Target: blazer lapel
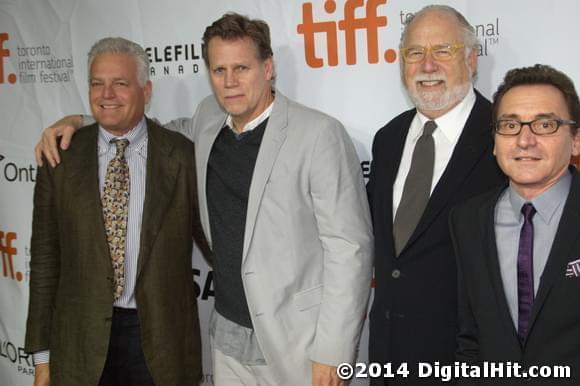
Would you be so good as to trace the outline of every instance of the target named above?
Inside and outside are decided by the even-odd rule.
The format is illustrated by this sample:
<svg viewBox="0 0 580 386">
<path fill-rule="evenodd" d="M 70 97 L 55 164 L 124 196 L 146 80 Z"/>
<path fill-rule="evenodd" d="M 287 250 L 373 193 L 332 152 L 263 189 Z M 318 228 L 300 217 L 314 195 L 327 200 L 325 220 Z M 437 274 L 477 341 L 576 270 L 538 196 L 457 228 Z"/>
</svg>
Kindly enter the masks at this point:
<svg viewBox="0 0 580 386">
<path fill-rule="evenodd" d="M 91 236 L 95 242 L 95 257 L 102 259 L 105 266 L 111 267 L 110 260 L 110 254 L 106 237 L 100 195 L 100 190 L 98 172 L 99 167 L 98 162 L 98 126 L 95 124 L 88 128 L 82 130 L 88 130 L 87 135 L 78 135 L 79 141 L 74 143 L 67 152 L 70 161 L 65 164 L 65 173 L 66 178 L 69 183 L 65 184 L 69 192 L 67 196 L 71 200 L 64 205 L 73 205 L 78 207 L 82 212 L 87 220 L 91 222 L 92 228 Z"/>
<path fill-rule="evenodd" d="M 263 195 L 265 187 L 280 149 L 286 137 L 286 128 L 288 124 L 288 100 L 281 93 L 277 91 L 272 111 L 267 124 L 257 157 L 250 188 L 246 218 L 246 223 L 244 237 L 244 246 L 243 250 L 242 261 L 246 258 L 253 232 L 258 211 Z"/>
<path fill-rule="evenodd" d="M 138 278 L 145 264 L 163 222 L 164 217 L 168 207 L 171 203 L 179 169 L 179 164 L 171 158 L 171 154 L 173 150 L 173 145 L 164 138 L 167 134 L 153 123 L 147 119 L 148 136 L 146 170 L 145 198 L 143 209 L 140 245 L 137 272 Z"/>
<path fill-rule="evenodd" d="M 406 247 L 410 245 L 426 230 L 445 207 L 467 177 L 481 156 L 488 148 L 481 143 L 486 144 L 490 142 L 490 134 L 489 130 L 482 130 L 480 122 L 489 121 L 488 110 L 483 108 L 483 101 L 481 96 L 476 92 L 477 97 L 476 102 L 465 125 L 464 129 L 453 152 L 452 156 L 444 172 L 432 193 L 424 213 L 419 222 Z"/>
<path fill-rule="evenodd" d="M 416 110 L 409 110 L 409 112 L 397 128 L 397 130 L 389 140 L 389 144 L 387 144 L 385 148 L 389 154 L 384 156 L 388 161 L 384 164 L 390 166 L 390 169 L 384 170 L 386 175 L 377 179 L 380 185 L 376 186 L 378 191 L 372 194 L 379 199 L 374 199 L 374 205 L 379 205 L 377 212 L 381 214 L 374 220 L 383 222 L 383 226 L 377 228 L 383 229 L 388 236 L 385 239 L 387 243 L 386 248 L 391 248 L 393 257 L 395 254 L 393 232 L 393 188 L 400 164 L 404 146 L 409 130 L 412 121 L 416 113 Z M 376 165 L 377 170 L 383 171 L 383 167 Z"/>
<path fill-rule="evenodd" d="M 504 185 L 494 194 L 487 204 L 479 208 L 480 230 L 482 236 L 484 252 L 483 254 L 486 258 L 486 263 L 489 275 L 495 296 L 495 300 L 505 331 L 511 331 L 512 343 L 515 347 L 520 347 L 516 329 L 510 313 L 508 304 L 505 295 L 499 262 L 495 233 L 495 206 L 502 192 L 506 189 L 507 185 Z"/>
<path fill-rule="evenodd" d="M 533 305 L 529 323 L 529 328 L 528 337 L 531 332 L 534 324 L 554 284 L 557 280 L 562 278 L 565 274 L 567 264 L 572 255 L 572 248 L 580 237 L 580 195 L 580 174 L 573 170 L 573 178 L 570 192 L 565 205 L 546 265 L 542 274 L 536 298 Z"/>
<path fill-rule="evenodd" d="M 225 123 L 227 115 L 221 110 L 217 110 L 211 119 L 210 119 L 198 130 L 199 135 L 195 139 L 195 148 L 198 189 L 199 204 L 200 220 L 210 248 L 212 247 L 212 239 L 207 200 L 207 172 L 209 157 L 215 141 Z"/>
</svg>

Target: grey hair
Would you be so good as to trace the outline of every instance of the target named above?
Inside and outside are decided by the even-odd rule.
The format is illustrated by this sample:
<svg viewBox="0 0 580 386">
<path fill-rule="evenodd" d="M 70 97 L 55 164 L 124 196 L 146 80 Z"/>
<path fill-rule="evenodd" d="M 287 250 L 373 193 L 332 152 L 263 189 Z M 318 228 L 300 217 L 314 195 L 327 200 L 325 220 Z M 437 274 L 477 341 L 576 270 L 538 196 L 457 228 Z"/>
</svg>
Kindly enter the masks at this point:
<svg viewBox="0 0 580 386">
<path fill-rule="evenodd" d="M 409 27 L 414 19 L 424 13 L 435 11 L 448 14 L 454 17 L 463 31 L 464 35 L 464 42 L 466 50 L 466 56 L 470 50 L 474 48 L 478 42 L 475 29 L 460 12 L 451 6 L 434 4 L 426 6 L 411 16 L 405 21 L 400 40 L 400 48 L 403 47 Z"/>
<path fill-rule="evenodd" d="M 137 75 L 140 86 L 144 86 L 149 79 L 149 57 L 143 48 L 137 43 L 121 37 L 107 37 L 96 42 L 91 48 L 88 55 L 88 67 L 90 73 L 90 67 L 97 56 L 105 54 L 125 54 L 131 56 L 135 59 L 137 66 Z"/>
</svg>

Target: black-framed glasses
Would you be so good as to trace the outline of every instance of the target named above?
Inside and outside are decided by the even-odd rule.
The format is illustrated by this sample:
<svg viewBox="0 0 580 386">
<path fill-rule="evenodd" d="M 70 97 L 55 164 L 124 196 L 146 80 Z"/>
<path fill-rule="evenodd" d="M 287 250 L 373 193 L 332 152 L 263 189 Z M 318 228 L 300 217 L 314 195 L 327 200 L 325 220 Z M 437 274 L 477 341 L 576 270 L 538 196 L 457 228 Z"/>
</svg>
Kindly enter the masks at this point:
<svg viewBox="0 0 580 386">
<path fill-rule="evenodd" d="M 433 59 L 439 61 L 449 61 L 454 58 L 459 50 L 466 46 L 462 43 L 455 43 L 453 44 L 439 44 L 426 47 L 418 45 L 413 45 L 400 48 L 401 55 L 406 63 L 418 63 L 423 61 L 430 52 Z"/>
<path fill-rule="evenodd" d="M 501 119 L 496 122 L 494 126 L 495 132 L 498 134 L 506 136 L 514 136 L 519 135 L 524 125 L 528 125 L 532 133 L 539 136 L 553 134 L 563 125 L 575 125 L 577 122 L 570 120 L 565 120 L 557 118 L 541 118 L 526 122 L 513 119 Z"/>
</svg>

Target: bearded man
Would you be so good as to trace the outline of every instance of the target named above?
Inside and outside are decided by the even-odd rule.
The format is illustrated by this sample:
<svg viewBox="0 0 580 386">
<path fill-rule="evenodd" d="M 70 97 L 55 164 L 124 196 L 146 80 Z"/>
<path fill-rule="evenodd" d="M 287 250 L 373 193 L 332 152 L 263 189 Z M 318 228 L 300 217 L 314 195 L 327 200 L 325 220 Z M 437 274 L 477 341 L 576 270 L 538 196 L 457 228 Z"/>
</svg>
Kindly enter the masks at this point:
<svg viewBox="0 0 580 386">
<path fill-rule="evenodd" d="M 392 363 L 394 369 L 409 370 L 409 376 L 371 381 L 373 385 L 396 384 L 437 384 L 435 379 L 417 379 L 417 362 L 448 363 L 454 360 L 457 329 L 457 279 L 455 257 L 447 224 L 450 209 L 458 203 L 500 184 L 504 179 L 492 155 L 492 138 L 490 134 L 491 103 L 472 87 L 477 67 L 477 40 L 474 29 L 459 11 L 447 6 L 431 5 L 420 10 L 407 23 L 402 33 L 400 47 L 401 77 L 408 94 L 415 107 L 397 116 L 377 132 L 372 148 L 373 159 L 370 178 L 367 186 L 375 233 L 375 271 L 376 287 L 370 318 L 369 357 L 371 362 Z"/>
</svg>

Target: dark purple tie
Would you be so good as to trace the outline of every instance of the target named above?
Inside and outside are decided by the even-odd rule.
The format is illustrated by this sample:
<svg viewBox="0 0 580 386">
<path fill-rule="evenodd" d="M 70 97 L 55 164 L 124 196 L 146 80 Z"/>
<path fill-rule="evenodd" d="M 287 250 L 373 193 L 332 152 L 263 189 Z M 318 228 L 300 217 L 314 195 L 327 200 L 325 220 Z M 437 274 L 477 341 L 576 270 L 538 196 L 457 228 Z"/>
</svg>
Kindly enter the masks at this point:
<svg viewBox="0 0 580 386">
<path fill-rule="evenodd" d="M 519 243 L 517 266 L 518 288 L 518 335 L 520 342 L 524 342 L 528 329 L 528 324 L 534 299 L 533 262 L 533 234 L 534 232 L 532 219 L 536 212 L 534 207 L 531 203 L 527 203 L 522 206 L 521 211 L 524 217 L 524 222 L 521 229 Z"/>
</svg>

